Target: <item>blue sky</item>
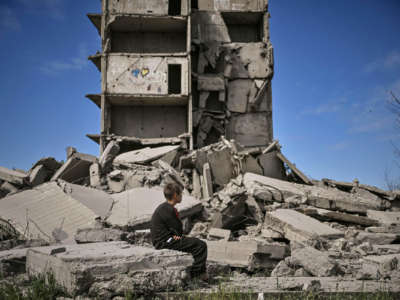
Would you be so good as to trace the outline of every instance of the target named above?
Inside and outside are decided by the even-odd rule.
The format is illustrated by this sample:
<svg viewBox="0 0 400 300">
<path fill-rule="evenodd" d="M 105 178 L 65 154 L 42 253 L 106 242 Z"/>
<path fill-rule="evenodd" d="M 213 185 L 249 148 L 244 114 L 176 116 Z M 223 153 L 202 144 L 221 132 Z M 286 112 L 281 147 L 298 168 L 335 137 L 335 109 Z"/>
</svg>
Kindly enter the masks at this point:
<svg viewBox="0 0 400 300">
<path fill-rule="evenodd" d="M 363 183 L 385 187 L 385 171 L 393 178 L 400 178 L 400 171 L 395 162 L 392 143 L 400 145 L 399 130 L 387 106 L 390 90 L 400 96 L 400 0 L 333 0 L 270 0 L 271 26 L 271 40 L 275 49 L 275 73 L 273 81 L 273 105 L 274 135 L 281 143 L 283 153 L 306 174 L 314 179 L 329 178 L 346 181 L 357 178 Z M 2 63 L 0 93 L 0 165 L 11 168 L 29 169 L 40 157 L 53 156 L 59 160 L 65 160 L 65 147 L 74 146 L 81 152 L 98 155 L 98 146 L 86 137 L 85 133 L 98 133 L 100 125 L 100 110 L 83 96 L 88 93 L 98 93 L 100 89 L 100 74 L 87 57 L 100 49 L 100 40 L 96 30 L 85 15 L 89 12 L 100 12 L 100 0 L 71 1 L 65 0 L 0 0 L 0 54 Z"/>
</svg>

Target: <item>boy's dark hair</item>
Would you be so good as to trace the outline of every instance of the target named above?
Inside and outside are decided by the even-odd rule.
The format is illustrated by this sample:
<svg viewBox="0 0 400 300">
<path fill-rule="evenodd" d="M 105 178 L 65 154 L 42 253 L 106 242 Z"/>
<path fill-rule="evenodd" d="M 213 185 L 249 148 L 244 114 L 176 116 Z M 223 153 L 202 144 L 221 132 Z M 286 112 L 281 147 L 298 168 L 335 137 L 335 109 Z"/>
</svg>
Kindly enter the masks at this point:
<svg viewBox="0 0 400 300">
<path fill-rule="evenodd" d="M 172 199 L 175 193 L 178 195 L 179 195 L 182 193 L 182 189 L 181 186 L 176 183 L 169 183 L 165 185 L 164 190 L 164 195 L 167 200 L 168 200 Z"/>
</svg>

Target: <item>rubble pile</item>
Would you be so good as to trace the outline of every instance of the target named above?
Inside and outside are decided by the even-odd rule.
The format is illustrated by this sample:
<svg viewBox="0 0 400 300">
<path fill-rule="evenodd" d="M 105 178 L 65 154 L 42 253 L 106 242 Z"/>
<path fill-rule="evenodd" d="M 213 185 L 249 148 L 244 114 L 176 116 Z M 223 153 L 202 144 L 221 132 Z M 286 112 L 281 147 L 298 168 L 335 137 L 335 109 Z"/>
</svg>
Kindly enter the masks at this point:
<svg viewBox="0 0 400 300">
<path fill-rule="evenodd" d="M 260 278 L 280 277 L 289 279 L 277 289 L 290 290 L 315 288 L 329 291 L 333 283 L 354 282 L 343 289 L 352 289 L 362 280 L 373 282 L 385 280 L 393 284 L 400 283 L 400 193 L 386 191 L 354 181 L 350 183 L 327 179 L 311 180 L 283 155 L 279 143 L 274 141 L 266 147 L 245 148 L 235 141 L 222 137 L 218 142 L 190 152 L 179 145 L 166 145 L 152 148 L 146 147 L 122 153 L 117 141 L 111 141 L 99 158 L 78 152 L 72 147 L 67 148 L 67 161 L 62 164 L 51 158 L 40 159 L 28 172 L 0 168 L 1 189 L 0 210 L 0 274 L 5 277 L 20 273 L 35 274 L 52 271 L 58 281 L 74 294 L 100 295 L 106 299 L 121 295 L 130 287 L 142 294 L 184 288 L 188 278 L 186 272 L 191 263 L 191 256 L 175 251 L 155 250 L 151 245 L 149 225 L 153 211 L 164 199 L 162 188 L 167 182 L 175 182 L 183 187 L 183 201 L 177 207 L 187 235 L 203 239 L 207 242 L 209 270 L 213 278 L 218 273 L 235 274 L 232 285 L 243 287 L 238 278 L 244 277 L 261 289 L 265 284 Z"/>
</svg>

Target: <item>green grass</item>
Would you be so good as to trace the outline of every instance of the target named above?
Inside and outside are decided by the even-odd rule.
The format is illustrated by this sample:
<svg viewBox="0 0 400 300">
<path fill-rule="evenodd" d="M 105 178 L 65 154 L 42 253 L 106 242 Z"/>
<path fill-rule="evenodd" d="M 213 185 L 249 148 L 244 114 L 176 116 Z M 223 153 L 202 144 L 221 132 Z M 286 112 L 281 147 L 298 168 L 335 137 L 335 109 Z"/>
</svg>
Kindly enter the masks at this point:
<svg viewBox="0 0 400 300">
<path fill-rule="evenodd" d="M 0 282 L 0 300 L 53 300 L 59 297 L 67 295 L 63 288 L 57 284 L 52 274 L 48 274 L 45 276 L 33 277 L 28 281 Z"/>
</svg>

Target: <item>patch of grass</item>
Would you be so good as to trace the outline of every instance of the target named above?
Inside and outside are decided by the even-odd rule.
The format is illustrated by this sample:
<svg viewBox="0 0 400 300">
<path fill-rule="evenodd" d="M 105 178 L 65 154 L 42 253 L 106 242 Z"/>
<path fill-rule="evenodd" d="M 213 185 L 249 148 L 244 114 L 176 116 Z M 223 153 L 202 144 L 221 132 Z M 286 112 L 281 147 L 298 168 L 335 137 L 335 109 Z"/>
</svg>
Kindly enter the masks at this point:
<svg viewBox="0 0 400 300">
<path fill-rule="evenodd" d="M 52 300 L 62 296 L 68 296 L 64 289 L 56 283 L 56 281 L 52 274 L 48 274 L 44 276 L 32 277 L 28 282 L 8 282 L 4 281 L 0 283 L 0 300 Z"/>
</svg>

